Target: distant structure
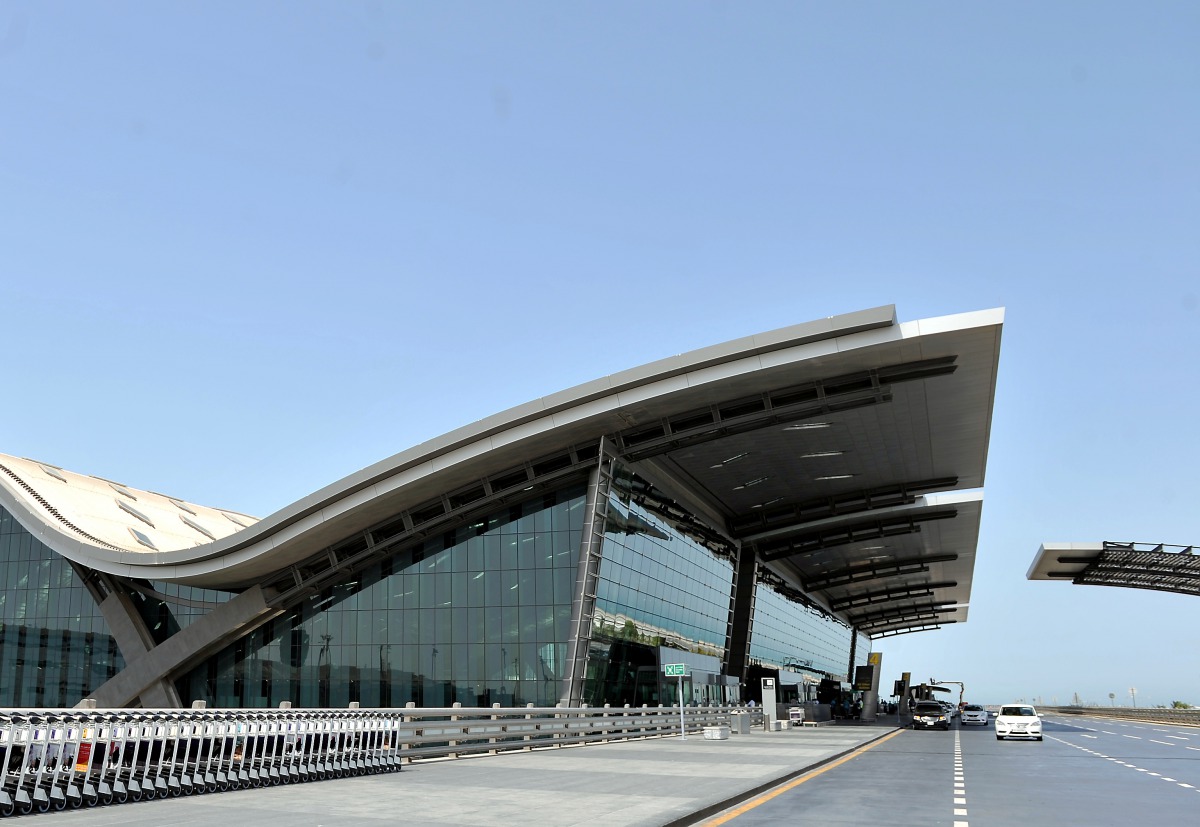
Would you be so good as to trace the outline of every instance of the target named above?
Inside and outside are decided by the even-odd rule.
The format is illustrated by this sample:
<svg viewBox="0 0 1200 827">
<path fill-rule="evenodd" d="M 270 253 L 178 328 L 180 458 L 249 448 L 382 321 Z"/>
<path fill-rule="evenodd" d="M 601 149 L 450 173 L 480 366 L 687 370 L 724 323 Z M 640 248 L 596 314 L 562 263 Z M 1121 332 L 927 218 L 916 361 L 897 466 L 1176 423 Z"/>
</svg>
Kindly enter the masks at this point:
<svg viewBox="0 0 1200 827">
<path fill-rule="evenodd" d="M 663 665 L 686 663 L 685 701 L 700 703 L 745 701 L 768 674 L 803 700 L 823 681 L 847 681 L 867 659 L 873 639 L 966 621 L 977 542 L 1003 317 L 999 309 L 900 324 L 890 305 L 789 327 L 661 360 L 554 394 L 455 430 L 341 479 L 261 520 L 25 458 L 0 455 L 0 706 L 59 706 L 93 697 L 100 706 L 176 707 L 203 700 L 211 707 L 334 706 L 466 705 L 675 703 L 677 680 L 663 678 Z M 481 360 L 478 370 L 522 370 Z M 437 405 L 414 388 L 414 404 Z"/>
<path fill-rule="evenodd" d="M 1193 546 L 1104 541 L 1099 543 L 1046 543 L 1041 546 L 1027 574 L 1028 580 L 1068 580 L 1075 584 L 1113 586 L 1200 595 L 1200 559 Z"/>
</svg>

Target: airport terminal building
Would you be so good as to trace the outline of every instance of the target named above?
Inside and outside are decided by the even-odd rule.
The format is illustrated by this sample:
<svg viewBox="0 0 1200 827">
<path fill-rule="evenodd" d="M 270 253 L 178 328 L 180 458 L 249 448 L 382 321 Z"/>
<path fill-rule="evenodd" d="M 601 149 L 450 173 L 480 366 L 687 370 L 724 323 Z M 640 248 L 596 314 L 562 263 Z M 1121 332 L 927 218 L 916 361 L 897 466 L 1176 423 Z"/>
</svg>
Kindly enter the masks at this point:
<svg viewBox="0 0 1200 827">
<path fill-rule="evenodd" d="M 0 707 L 69 706 L 91 697 L 101 706 L 279 706 L 450 706 L 675 703 L 677 682 L 662 675 L 664 663 L 686 663 L 685 702 L 735 703 L 753 697 L 759 676 L 771 675 L 801 698 L 812 698 L 822 681 L 849 682 L 877 639 L 967 620 L 1004 312 L 995 309 L 901 324 L 889 305 L 773 331 L 651 363 L 549 396 L 476 422 L 360 470 L 263 519 L 198 504 L 32 459 L 0 455 Z"/>
</svg>

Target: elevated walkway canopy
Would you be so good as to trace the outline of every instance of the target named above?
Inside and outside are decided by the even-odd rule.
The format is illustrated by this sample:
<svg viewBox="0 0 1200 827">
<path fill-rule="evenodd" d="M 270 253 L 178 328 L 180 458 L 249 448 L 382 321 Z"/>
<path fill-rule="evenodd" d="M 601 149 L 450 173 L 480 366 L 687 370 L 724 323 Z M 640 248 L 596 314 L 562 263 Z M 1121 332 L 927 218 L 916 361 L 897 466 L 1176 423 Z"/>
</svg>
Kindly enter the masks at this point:
<svg viewBox="0 0 1200 827">
<path fill-rule="evenodd" d="M 1046 543 L 1041 546 L 1027 574 L 1028 580 L 1046 580 L 1069 581 L 1078 585 L 1101 585 L 1200 595 L 1200 557 L 1193 546 L 1104 541 L 1099 543 Z"/>
</svg>

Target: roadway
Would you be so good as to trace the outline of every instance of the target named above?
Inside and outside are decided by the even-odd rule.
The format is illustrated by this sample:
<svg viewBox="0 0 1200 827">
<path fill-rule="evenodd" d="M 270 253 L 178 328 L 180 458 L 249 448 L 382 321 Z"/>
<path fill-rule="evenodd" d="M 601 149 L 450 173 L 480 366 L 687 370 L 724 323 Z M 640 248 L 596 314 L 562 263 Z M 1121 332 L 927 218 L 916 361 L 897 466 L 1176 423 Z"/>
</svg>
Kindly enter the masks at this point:
<svg viewBox="0 0 1200 827">
<path fill-rule="evenodd" d="M 710 827 L 755 827 L 790 823 L 802 812 L 806 823 L 833 825 L 952 825 L 956 827 L 1027 827 L 1045 824 L 1087 827 L 1136 824 L 1195 825 L 1200 807 L 1200 729 L 1067 716 L 1047 716 L 1044 720 L 1044 742 L 996 740 L 993 727 L 958 726 L 949 732 L 904 730 L 873 745 L 844 762 L 821 769 L 703 822 Z"/>
</svg>

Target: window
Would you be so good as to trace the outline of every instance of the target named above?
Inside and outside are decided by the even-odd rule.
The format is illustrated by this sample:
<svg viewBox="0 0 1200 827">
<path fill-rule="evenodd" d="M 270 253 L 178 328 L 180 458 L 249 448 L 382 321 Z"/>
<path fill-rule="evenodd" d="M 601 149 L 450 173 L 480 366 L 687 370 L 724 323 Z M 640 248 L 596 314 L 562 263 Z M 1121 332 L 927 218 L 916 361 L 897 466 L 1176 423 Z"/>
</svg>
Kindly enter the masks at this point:
<svg viewBox="0 0 1200 827">
<path fill-rule="evenodd" d="M 123 500 L 116 500 L 118 507 L 153 528 L 154 524 L 149 517 Z"/>
<path fill-rule="evenodd" d="M 127 528 L 138 543 L 152 550 L 157 551 L 157 548 L 152 541 L 147 535 L 140 531 L 131 527 Z"/>
<path fill-rule="evenodd" d="M 115 491 L 123 496 L 135 501 L 137 501 L 137 497 L 130 492 L 130 491 L 120 484 L 109 482 L 110 487 Z"/>
<path fill-rule="evenodd" d="M 183 515 L 179 515 L 182 522 L 210 539 L 215 541 L 217 538 L 213 533 L 195 521 Z"/>
<path fill-rule="evenodd" d="M 39 464 L 39 467 L 48 475 L 65 483 L 68 482 L 65 476 L 60 473 L 58 469 L 43 464 Z"/>
</svg>

